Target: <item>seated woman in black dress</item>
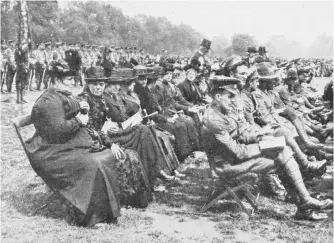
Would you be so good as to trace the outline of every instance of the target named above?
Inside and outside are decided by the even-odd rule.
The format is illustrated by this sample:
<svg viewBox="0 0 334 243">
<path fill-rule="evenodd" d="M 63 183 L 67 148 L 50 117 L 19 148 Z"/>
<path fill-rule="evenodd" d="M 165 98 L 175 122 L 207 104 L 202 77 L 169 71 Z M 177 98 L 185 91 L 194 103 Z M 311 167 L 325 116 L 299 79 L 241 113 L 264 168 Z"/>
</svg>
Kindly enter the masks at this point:
<svg viewBox="0 0 334 243">
<path fill-rule="evenodd" d="M 147 207 L 148 201 L 152 199 L 146 172 L 145 171 L 141 161 L 137 152 L 130 149 L 125 149 L 115 143 L 111 144 L 107 142 L 105 133 L 101 131 L 107 120 L 107 108 L 106 103 L 102 96 L 105 86 L 105 81 L 109 80 L 104 75 L 104 68 L 97 66 L 88 68 L 86 73 L 87 77 L 85 78 L 87 86 L 82 93 L 77 96 L 78 100 L 85 101 L 89 104 L 89 113 L 88 111 L 89 120 L 86 126 L 91 136 L 95 139 L 96 143 L 95 149 L 99 150 L 104 148 L 104 145 L 108 145 L 113 155 L 118 159 L 116 162 L 116 167 L 120 191 L 120 199 L 121 205 L 129 205 L 137 207 Z"/>
<path fill-rule="evenodd" d="M 125 148 L 134 150 L 138 153 L 148 177 L 149 182 L 151 187 L 153 187 L 153 180 L 158 177 L 169 180 L 173 180 L 175 178 L 167 174 L 167 166 L 152 132 L 147 126 L 141 124 L 140 121 L 127 127 L 122 126 L 122 122 L 129 121 L 128 119 L 140 111 L 140 106 L 137 99 L 121 91 L 120 90 L 120 83 L 128 82 L 129 78 L 125 79 L 119 78 L 110 78 L 107 83 L 103 96 L 107 106 L 107 117 L 111 119 L 110 126 L 107 133 L 108 135 L 107 139 L 108 143 L 117 143 Z"/>
<path fill-rule="evenodd" d="M 36 131 L 33 137 L 26 142 L 29 157 L 33 168 L 40 177 L 44 180 L 47 185 L 75 209 L 75 213 L 79 224 L 85 226 L 92 226 L 98 223 L 114 221 L 120 215 L 120 209 L 119 196 L 120 192 L 117 174 L 117 160 L 112 152 L 108 149 L 95 151 L 94 146 L 94 142 L 90 135 L 85 127 L 89 120 L 88 114 L 84 114 L 80 111 L 89 109 L 87 102 L 79 102 L 74 98 L 69 90 L 74 81 L 66 79 L 62 81 L 56 80 L 54 87 L 44 92 L 36 101 L 32 109 L 31 115 Z"/>
<path fill-rule="evenodd" d="M 167 131 L 174 135 L 175 139 L 175 151 L 180 161 L 184 159 L 193 152 L 199 147 L 199 140 L 197 131 L 195 126 L 191 119 L 191 118 L 186 119 L 185 115 L 178 115 L 176 114 L 172 115 L 169 113 L 164 113 L 160 106 L 158 102 L 159 96 L 158 91 L 155 87 L 158 76 L 152 75 L 139 75 L 138 81 L 135 86 L 135 91 L 138 95 L 141 103 L 141 107 L 146 110 L 150 114 L 155 112 L 159 113 L 152 118 L 158 127 Z"/>
</svg>

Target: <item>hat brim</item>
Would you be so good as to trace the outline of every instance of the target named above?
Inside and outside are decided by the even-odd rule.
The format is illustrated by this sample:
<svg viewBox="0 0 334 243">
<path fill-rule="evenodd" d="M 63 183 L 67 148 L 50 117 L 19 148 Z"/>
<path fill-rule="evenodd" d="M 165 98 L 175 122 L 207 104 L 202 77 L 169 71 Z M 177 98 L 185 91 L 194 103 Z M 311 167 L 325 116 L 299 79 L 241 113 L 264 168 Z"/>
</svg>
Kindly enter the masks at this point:
<svg viewBox="0 0 334 243">
<path fill-rule="evenodd" d="M 100 82 L 101 81 L 105 82 L 110 78 L 85 78 L 85 81 L 88 82 Z"/>
<path fill-rule="evenodd" d="M 138 78 L 138 76 L 133 76 L 135 77 L 127 78 L 118 77 L 116 78 L 108 78 L 106 82 L 106 83 L 111 84 L 125 84 L 129 82 L 136 81 L 134 80 Z"/>
<path fill-rule="evenodd" d="M 272 74 L 274 75 L 266 76 L 260 76 L 259 74 L 259 80 L 266 81 L 270 81 L 278 78 L 280 77 L 276 74 Z"/>
</svg>

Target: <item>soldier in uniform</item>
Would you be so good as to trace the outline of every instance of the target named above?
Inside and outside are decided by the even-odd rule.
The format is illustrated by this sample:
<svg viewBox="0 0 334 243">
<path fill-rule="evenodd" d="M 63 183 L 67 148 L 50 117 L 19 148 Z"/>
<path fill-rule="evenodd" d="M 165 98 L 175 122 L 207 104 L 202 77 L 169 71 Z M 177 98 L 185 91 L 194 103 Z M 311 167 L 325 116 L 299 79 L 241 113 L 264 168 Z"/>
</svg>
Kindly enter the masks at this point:
<svg viewBox="0 0 334 243">
<path fill-rule="evenodd" d="M 271 170 L 276 169 L 284 185 L 287 190 L 295 193 L 299 198 L 299 202 L 295 202 L 297 209 L 296 218 L 308 220 L 321 220 L 327 218 L 327 214 L 318 213 L 314 210 L 322 210 L 328 208 L 332 208 L 333 204 L 332 200 L 328 200 L 322 201 L 312 198 L 305 186 L 298 165 L 293 157 L 290 147 L 286 146 L 277 147 L 273 145 L 266 148 L 260 145 L 259 142 L 267 137 L 259 135 L 254 131 L 250 130 L 241 131 L 238 122 L 227 115 L 231 110 L 234 98 L 237 93 L 237 82 L 233 83 L 222 80 L 218 80 L 213 83 L 212 95 L 213 99 L 211 104 L 205 111 L 203 118 L 203 135 L 206 139 L 205 150 L 212 159 L 210 166 L 213 177 L 222 177 L 233 176 L 234 171 L 245 173 L 250 172 L 261 174 L 266 173 Z M 247 145 L 243 144 L 247 139 Z"/>
<path fill-rule="evenodd" d="M 19 48 L 15 50 L 15 59 L 17 66 L 16 90 L 17 94 L 17 101 L 15 101 L 19 104 L 27 103 L 24 99 L 24 93 L 25 89 L 28 84 L 29 80 L 29 60 L 28 51 L 29 53 L 28 43 L 22 43 L 22 44 Z"/>
<path fill-rule="evenodd" d="M 279 126 L 275 127 L 269 125 L 262 128 L 257 124 L 255 123 L 253 115 L 257 108 L 254 102 L 255 98 L 253 98 L 252 92 L 256 91 L 259 77 L 255 68 L 249 76 L 249 71 L 244 60 L 240 56 L 235 56 L 226 61 L 225 70 L 226 80 L 229 75 L 231 80 L 235 79 L 239 80 L 238 87 L 231 110 L 228 112 L 228 116 L 236 120 L 240 126 L 240 130 L 257 131 L 269 134 L 275 137 L 284 136 L 288 145 L 292 148 L 296 155 L 297 160 L 304 172 L 310 175 L 320 174 L 325 172 L 326 165 L 326 161 L 322 161 L 321 163 L 310 163 L 305 154 L 304 155 L 288 129 Z M 263 178 L 265 182 L 264 185 L 269 186 L 264 190 L 270 195 L 280 197 L 280 192 L 276 188 L 274 174 L 268 174 Z"/>
<path fill-rule="evenodd" d="M 16 71 L 16 66 L 14 54 L 15 49 L 15 45 L 14 41 L 10 40 L 7 41 L 8 45 L 4 52 L 4 59 L 6 62 L 5 66 L 6 72 L 6 80 L 7 92 L 10 93 L 12 92 L 12 86 L 14 78 Z"/>
<path fill-rule="evenodd" d="M 6 47 L 6 42 L 5 40 L 1 40 L 1 55 L 0 59 L 1 63 L 1 93 L 3 93 L 3 87 L 5 80 L 6 76 L 5 78 L 6 72 L 6 60 L 4 58 L 4 51 L 6 50 L 7 46 Z"/>
<path fill-rule="evenodd" d="M 257 69 L 260 76 L 259 80 L 260 82 L 259 89 L 253 92 L 257 105 L 257 110 L 259 113 L 259 118 L 260 122 L 269 123 L 278 123 L 288 128 L 293 131 L 291 126 L 292 124 L 298 133 L 300 139 L 303 143 L 308 149 L 324 149 L 325 145 L 313 143 L 308 137 L 305 129 L 305 125 L 293 108 L 285 106 L 282 100 L 280 100 L 279 95 L 276 91 L 273 90 L 277 76 L 274 72 L 272 67 L 267 63 L 260 63 Z M 277 105 L 278 103 L 282 105 L 279 108 Z"/>
<path fill-rule="evenodd" d="M 46 80 L 45 79 L 47 64 L 47 59 L 48 57 L 46 52 L 44 43 L 39 43 L 38 48 L 39 49 L 35 52 L 36 56 L 36 66 L 35 70 L 36 72 L 35 76 L 36 80 L 37 90 L 40 90 L 42 79 Z M 43 82 L 45 82 L 44 80 Z"/>
</svg>

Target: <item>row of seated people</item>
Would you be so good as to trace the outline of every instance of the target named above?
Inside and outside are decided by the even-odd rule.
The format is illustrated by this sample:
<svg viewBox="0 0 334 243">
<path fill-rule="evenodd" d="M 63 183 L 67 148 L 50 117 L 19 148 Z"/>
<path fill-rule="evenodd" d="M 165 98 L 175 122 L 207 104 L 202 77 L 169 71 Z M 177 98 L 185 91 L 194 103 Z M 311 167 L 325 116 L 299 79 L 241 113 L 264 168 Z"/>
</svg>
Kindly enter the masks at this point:
<svg viewBox="0 0 334 243">
<path fill-rule="evenodd" d="M 60 79 L 37 99 L 31 113 L 36 132 L 34 136 L 26 142 L 28 152 L 33 168 L 49 187 L 55 191 L 74 208 L 78 223 L 85 226 L 91 226 L 103 222 L 114 222 L 120 215 L 120 206 L 125 204 L 145 208 L 151 200 L 156 178 L 161 177 L 167 180 L 172 180 L 176 177 L 181 178 L 185 176 L 177 171 L 179 163 L 194 151 L 203 149 L 223 158 L 210 164 L 213 176 L 219 176 L 219 165 L 229 164 L 233 166 L 240 164 L 245 165 L 247 170 L 266 174 L 276 168 L 287 191 L 295 192 L 299 200 L 292 201 L 298 206 L 298 214 L 304 219 L 320 219 L 325 217 L 320 214 L 314 215 L 314 210 L 324 209 L 332 206 L 332 200 L 320 201 L 311 197 L 304 185 L 301 173 L 309 176 L 320 175 L 325 172 L 326 161 L 311 161 L 302 151 L 295 137 L 304 137 L 300 143 L 306 144 L 307 149 L 330 150 L 323 145 L 310 142 L 304 130 L 299 133 L 289 132 L 298 129 L 283 118 L 270 104 L 273 99 L 264 100 L 262 109 L 254 99 L 259 99 L 253 90 L 249 89 L 252 95 L 246 97 L 253 99 L 258 115 L 256 121 L 265 118 L 262 124 L 251 123 L 249 119 L 254 112 L 247 112 L 240 90 L 247 90 L 251 85 L 257 93 L 256 83 L 260 80 L 271 80 L 267 74 L 271 69 L 266 66 L 250 73 L 242 62 L 231 60 L 227 77 L 211 81 L 211 96 L 198 101 L 199 91 L 192 83 L 196 76 L 196 71 L 190 68 L 187 72 L 187 79 L 178 85 L 179 89 L 171 82 L 173 76 L 169 71 L 164 75 L 161 82 L 154 74 L 142 74 L 135 78 L 106 78 L 102 67 L 97 66 L 89 68 L 85 79 L 87 84 L 82 93 L 75 98 L 70 91 L 73 83 L 70 79 Z M 268 152 L 260 149 L 258 145 L 259 140 L 271 139 L 272 136 L 285 136 L 287 146 Z M 167 148 L 168 153 L 172 159 L 168 160 L 162 147 Z M 142 108 L 148 116 L 142 118 Z M 196 105 L 202 103 L 207 103 L 206 107 Z M 315 154 L 317 158 L 325 155 L 323 154 Z M 165 138 L 161 147 L 160 138 Z M 202 111 L 201 120 L 198 116 Z"/>
</svg>

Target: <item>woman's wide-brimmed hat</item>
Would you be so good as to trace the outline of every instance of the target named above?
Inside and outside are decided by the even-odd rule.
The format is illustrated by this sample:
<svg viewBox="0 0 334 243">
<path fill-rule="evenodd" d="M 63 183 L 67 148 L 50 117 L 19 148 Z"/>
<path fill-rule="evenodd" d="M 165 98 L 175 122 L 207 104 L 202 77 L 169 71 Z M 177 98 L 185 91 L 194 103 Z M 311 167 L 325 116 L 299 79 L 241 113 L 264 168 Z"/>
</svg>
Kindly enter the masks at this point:
<svg viewBox="0 0 334 243">
<path fill-rule="evenodd" d="M 90 82 L 107 81 L 108 79 L 108 77 L 105 77 L 104 72 L 104 68 L 100 66 L 92 66 L 94 67 L 89 67 L 86 71 L 86 75 L 85 80 L 87 83 Z"/>
<path fill-rule="evenodd" d="M 257 70 L 259 77 L 260 80 L 265 81 L 270 81 L 275 79 L 278 78 L 277 72 L 276 74 L 275 71 L 276 68 L 271 65 L 270 63 L 266 62 L 262 62 L 257 65 Z"/>
<path fill-rule="evenodd" d="M 109 84 L 118 84 L 125 85 L 135 81 L 138 77 L 139 76 L 135 76 L 131 77 L 111 77 L 106 80 L 106 83 Z"/>
</svg>

